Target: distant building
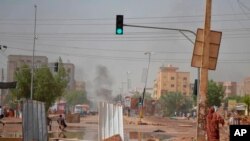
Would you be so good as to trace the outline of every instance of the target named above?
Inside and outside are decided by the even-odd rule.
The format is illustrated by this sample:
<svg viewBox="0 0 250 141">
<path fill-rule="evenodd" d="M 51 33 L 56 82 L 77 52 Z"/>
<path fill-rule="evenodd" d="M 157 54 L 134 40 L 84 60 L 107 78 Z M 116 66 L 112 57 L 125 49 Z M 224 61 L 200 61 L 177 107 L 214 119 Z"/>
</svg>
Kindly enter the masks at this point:
<svg viewBox="0 0 250 141">
<path fill-rule="evenodd" d="M 69 82 L 68 83 L 67 88 L 68 90 L 72 90 L 75 89 L 75 68 L 74 64 L 70 63 L 63 63 L 63 66 L 65 70 L 68 75 L 68 78 L 67 78 Z M 55 73 L 54 68 L 55 62 L 51 63 L 49 63 L 49 68 L 50 66 L 51 71 Z"/>
<path fill-rule="evenodd" d="M 170 65 L 166 67 L 160 67 L 160 70 L 157 75 L 157 78 L 154 85 L 155 86 L 154 90 L 155 90 L 154 94 L 155 94 L 154 98 L 159 99 L 162 94 L 170 92 L 179 92 L 184 95 L 186 96 L 190 96 L 190 72 L 179 72 L 177 67 L 172 67 L 174 66 Z"/>
<path fill-rule="evenodd" d="M 85 82 L 81 81 L 76 81 L 75 84 L 75 90 L 78 91 L 85 91 L 86 90 L 85 85 L 86 85 Z"/>
<path fill-rule="evenodd" d="M 13 81 L 14 79 L 15 72 L 19 70 L 24 64 L 26 64 L 30 66 L 32 66 L 32 56 L 20 55 L 10 55 L 8 56 L 7 77 L 7 81 Z M 35 68 L 38 68 L 43 65 L 47 65 L 48 63 L 48 58 L 45 56 L 34 56 L 34 64 Z"/>
<path fill-rule="evenodd" d="M 7 80 L 8 81 L 13 81 L 14 79 L 15 72 L 17 71 L 25 64 L 29 65 L 31 68 L 32 64 L 32 56 L 22 55 L 9 55 L 8 57 Z M 63 63 L 63 65 L 65 69 L 69 76 L 68 78 L 69 82 L 67 88 L 70 89 L 74 89 L 75 83 L 74 77 L 75 75 L 75 68 L 74 64 L 68 63 Z M 41 67 L 43 65 L 48 65 L 50 69 L 53 73 L 54 71 L 54 63 L 50 63 L 48 64 L 48 58 L 45 56 L 34 56 L 34 67 L 37 68 Z"/>
<path fill-rule="evenodd" d="M 237 82 L 227 81 L 223 82 L 218 82 L 219 85 L 220 83 L 223 87 L 225 91 L 224 92 L 224 98 L 237 95 Z"/>
<path fill-rule="evenodd" d="M 249 95 L 250 95 L 250 77 L 247 77 L 245 78 L 241 81 L 239 82 L 238 87 L 238 91 L 237 91 L 240 96 Z"/>
</svg>

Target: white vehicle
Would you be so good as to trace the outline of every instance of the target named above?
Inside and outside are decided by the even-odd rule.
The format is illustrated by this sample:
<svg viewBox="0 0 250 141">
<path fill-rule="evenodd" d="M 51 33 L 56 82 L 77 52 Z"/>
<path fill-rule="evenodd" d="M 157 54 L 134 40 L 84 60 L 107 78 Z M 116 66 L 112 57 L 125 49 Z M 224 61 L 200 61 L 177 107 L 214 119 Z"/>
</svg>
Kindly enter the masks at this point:
<svg viewBox="0 0 250 141">
<path fill-rule="evenodd" d="M 79 105 L 75 105 L 74 109 L 74 113 L 79 113 L 81 115 L 85 115 L 89 113 L 89 105 L 83 104 L 77 104 Z"/>
</svg>

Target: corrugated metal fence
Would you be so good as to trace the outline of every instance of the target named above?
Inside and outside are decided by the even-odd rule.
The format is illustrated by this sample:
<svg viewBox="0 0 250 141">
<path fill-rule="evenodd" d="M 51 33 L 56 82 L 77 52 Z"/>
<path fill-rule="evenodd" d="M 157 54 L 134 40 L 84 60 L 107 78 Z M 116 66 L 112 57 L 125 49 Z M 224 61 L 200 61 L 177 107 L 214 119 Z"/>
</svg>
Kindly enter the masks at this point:
<svg viewBox="0 0 250 141">
<path fill-rule="evenodd" d="M 99 111 L 99 127 L 98 131 L 99 141 L 101 141 L 110 137 L 118 134 L 121 136 L 122 140 L 124 140 L 124 136 L 123 121 L 123 111 L 122 106 L 115 105 L 108 103 L 104 102 L 100 102 L 99 105 L 98 109 Z"/>
<path fill-rule="evenodd" d="M 32 100 L 28 100 L 23 102 L 23 116 L 22 120 L 23 124 L 23 141 L 47 141 L 48 139 L 48 134 L 47 127 L 45 106 L 43 102 L 36 101 Z"/>
</svg>

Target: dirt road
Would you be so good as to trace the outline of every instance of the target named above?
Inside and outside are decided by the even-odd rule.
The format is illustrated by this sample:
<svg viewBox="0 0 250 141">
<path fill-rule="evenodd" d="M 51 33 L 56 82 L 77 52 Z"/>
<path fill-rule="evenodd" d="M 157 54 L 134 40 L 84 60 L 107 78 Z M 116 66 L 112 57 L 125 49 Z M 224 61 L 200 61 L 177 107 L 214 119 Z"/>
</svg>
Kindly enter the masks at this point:
<svg viewBox="0 0 250 141">
<path fill-rule="evenodd" d="M 196 121 L 192 119 L 188 120 L 179 118 L 180 119 L 174 119 L 159 117 L 147 116 L 142 119 L 142 125 L 138 125 L 139 118 L 135 117 L 130 117 L 124 116 L 124 127 L 125 137 L 129 140 L 138 140 L 141 138 L 146 141 L 154 138 L 154 139 L 158 140 L 175 139 L 174 141 L 192 141 L 196 134 Z M 94 116 L 90 116 L 82 117 L 80 123 L 67 123 L 68 125 L 67 130 L 84 130 L 85 134 L 84 138 L 95 140 L 97 135 L 98 129 L 98 115 Z M 2 125 L 0 130 L 1 134 L 14 132 L 15 133 L 20 133 L 22 128 L 20 124 L 11 124 L 5 125 L 4 130 Z M 52 131 L 49 133 L 58 133 L 58 125 L 55 120 L 52 125 Z M 226 127 L 222 129 L 221 141 L 228 141 L 226 132 L 223 132 L 227 129 Z"/>
</svg>

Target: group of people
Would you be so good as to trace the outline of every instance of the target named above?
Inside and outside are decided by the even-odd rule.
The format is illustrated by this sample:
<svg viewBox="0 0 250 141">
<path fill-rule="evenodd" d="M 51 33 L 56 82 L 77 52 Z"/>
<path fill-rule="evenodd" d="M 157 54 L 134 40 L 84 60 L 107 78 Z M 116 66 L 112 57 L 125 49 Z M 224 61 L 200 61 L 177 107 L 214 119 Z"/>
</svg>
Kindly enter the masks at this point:
<svg viewBox="0 0 250 141">
<path fill-rule="evenodd" d="M 14 112 L 15 113 L 13 109 L 6 107 L 2 108 L 4 107 L 0 106 L 0 119 L 4 118 L 5 117 L 13 117 L 15 116 Z"/>
</svg>

